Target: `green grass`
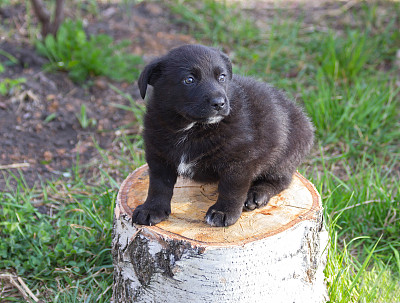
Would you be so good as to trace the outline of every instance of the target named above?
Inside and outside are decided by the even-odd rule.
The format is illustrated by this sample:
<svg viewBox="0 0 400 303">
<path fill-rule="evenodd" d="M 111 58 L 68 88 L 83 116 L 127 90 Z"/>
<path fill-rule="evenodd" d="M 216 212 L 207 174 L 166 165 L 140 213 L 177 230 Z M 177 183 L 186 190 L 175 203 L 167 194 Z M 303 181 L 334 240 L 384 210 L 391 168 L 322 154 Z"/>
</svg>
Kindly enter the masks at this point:
<svg viewBox="0 0 400 303">
<path fill-rule="evenodd" d="M 79 122 L 82 128 L 85 129 L 89 127 L 95 127 L 97 123 L 97 121 L 93 118 L 88 118 L 88 116 L 86 111 L 86 107 L 83 103 L 81 106 L 80 115 L 76 115 Z"/>
<path fill-rule="evenodd" d="M 141 57 L 126 53 L 126 48 L 130 43 L 127 39 L 116 44 L 111 36 L 103 34 L 89 36 L 85 33 L 82 21 L 65 20 L 61 25 L 57 33 L 56 37 L 49 35 L 45 37 L 44 41 L 36 41 L 36 47 L 37 51 L 48 58 L 50 62 L 46 67 L 51 70 L 60 70 L 67 71 L 71 79 L 77 82 L 82 82 L 90 76 L 104 75 L 112 79 L 119 81 L 133 81 L 138 77 L 139 71 L 138 67 L 142 62 Z"/>
<path fill-rule="evenodd" d="M 372 74 L 366 82 L 364 77 L 356 79 L 352 85 L 339 86 L 331 85 L 322 71 L 323 70 L 319 70 L 316 77 L 316 88 L 303 87 L 302 92 L 302 97 L 306 108 L 317 127 L 317 135 L 324 140 L 324 144 L 346 142 L 349 149 L 348 153 L 355 154 L 369 152 L 373 152 L 391 145 L 394 139 L 400 137 L 400 131 L 398 127 L 398 113 L 396 110 L 398 107 L 397 99 L 399 90 L 395 85 L 393 81 L 386 79 L 386 82 Z M 307 100 L 313 100 L 311 103 Z"/>
<path fill-rule="evenodd" d="M 111 294 L 109 287 L 112 282 L 112 262 L 110 252 L 110 246 L 114 203 L 117 189 L 109 186 L 109 182 L 100 182 L 95 187 L 85 184 L 86 180 L 79 174 L 71 173 L 71 178 L 47 184 L 43 184 L 41 188 L 27 188 L 22 177 L 13 175 L 9 176 L 19 183 L 14 191 L 0 194 L 0 227 L 2 240 L 0 244 L 0 266 L 3 270 L 14 271 L 25 278 L 34 293 L 38 288 L 41 293 L 45 293 L 47 298 L 53 298 L 54 302 L 74 302 L 73 296 L 81 298 L 75 302 L 82 302 L 82 298 L 92 297 L 93 301 L 109 302 Z"/>
<path fill-rule="evenodd" d="M 243 47 L 249 47 L 259 35 L 259 29 L 253 25 L 252 20 L 244 17 L 244 13 L 235 5 L 229 4 L 224 1 L 205 0 L 200 2 L 192 1 L 172 1 L 169 6 L 172 12 L 179 15 L 179 24 L 185 27 L 188 32 L 192 34 L 195 38 L 216 46 L 240 45 Z M 233 26 L 227 27 L 227 23 Z"/>
<path fill-rule="evenodd" d="M 25 83 L 26 79 L 21 77 L 21 78 L 12 79 L 8 78 L 0 78 L 0 95 L 2 96 L 6 96 L 17 93 L 21 88 L 21 84 Z M 15 64 L 17 63 L 17 59 L 13 56 L 7 52 L 4 51 L 0 49 L 0 54 L 8 59 L 4 64 L 0 62 L 0 76 L 6 70 L 6 66 Z"/>
<path fill-rule="evenodd" d="M 275 16 L 256 28 L 254 19 L 237 7 L 222 1 L 218 2 L 207 0 L 202 2 L 194 1 L 168 1 L 171 11 L 178 16 L 184 31 L 193 34 L 199 42 L 223 48 L 233 59 L 236 72 L 268 81 L 281 88 L 303 105 L 316 126 L 317 139 L 313 154 L 301 170 L 316 186 L 322 196 L 330 242 L 326 272 L 330 302 L 400 302 L 400 203 L 399 190 L 400 130 L 398 70 L 394 63 L 396 51 L 400 48 L 399 4 L 394 2 L 362 3 L 332 20 L 326 18 L 324 30 L 312 29 L 303 18 L 292 18 L 277 9 Z M 108 302 L 111 295 L 112 275 L 112 263 L 110 254 L 113 207 L 119 182 L 113 176 L 121 178 L 144 162 L 143 139 L 129 130 L 142 123 L 143 109 L 130 96 L 113 88 L 130 101 L 131 106 L 111 105 L 131 112 L 136 122 L 118 131 L 114 144 L 120 147 L 120 155 L 98 148 L 101 163 L 86 164 L 99 166 L 94 175 L 87 175 L 84 165 L 77 165 L 60 180 L 30 190 L 24 183 L 22 176 L 4 172 L 4 177 L 17 179 L 18 185 L 14 190 L 0 193 L 0 271 L 14 272 L 23 276 L 30 289 L 52 302 Z M 39 212 L 39 204 L 52 210 L 50 215 Z"/>
</svg>

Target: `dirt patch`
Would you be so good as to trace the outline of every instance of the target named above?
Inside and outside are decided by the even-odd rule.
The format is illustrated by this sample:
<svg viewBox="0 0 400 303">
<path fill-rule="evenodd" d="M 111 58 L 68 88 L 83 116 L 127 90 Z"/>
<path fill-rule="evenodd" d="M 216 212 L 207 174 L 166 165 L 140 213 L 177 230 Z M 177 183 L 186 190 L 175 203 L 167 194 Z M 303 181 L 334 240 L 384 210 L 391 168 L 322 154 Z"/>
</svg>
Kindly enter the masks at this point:
<svg viewBox="0 0 400 303">
<path fill-rule="evenodd" d="M 28 186 L 32 186 L 48 179 L 58 178 L 71 168 L 79 157 L 80 162 L 87 163 L 99 156 L 94 142 L 98 143 L 100 147 L 109 150 L 117 147 L 113 144 L 118 128 L 131 124 L 135 118 L 131 112 L 119 109 L 111 104 L 129 105 L 129 101 L 109 87 L 111 83 L 122 91 L 131 95 L 138 102 L 142 102 L 136 83 L 116 83 L 104 78 L 90 79 L 85 86 L 71 82 L 66 73 L 58 72 L 52 73 L 44 72 L 42 66 L 47 60 L 38 56 L 26 37 L 28 31 L 25 18 L 25 8 L 22 4 L 1 9 L 0 13 L 4 21 L 2 25 L 4 31 L 10 30 L 13 37 L 2 35 L 0 49 L 14 56 L 18 60 L 12 65 L 6 56 L 0 55 L 0 62 L 7 68 L 0 76 L 0 82 L 6 78 L 24 78 L 25 82 L 5 96 L 0 96 L 0 190 L 6 190 L 7 184 L 15 187 L 15 182 L 5 170 L 18 174 L 15 167 L 21 169 Z M 174 24 L 173 17 L 161 3 L 143 3 L 125 6 L 114 4 L 100 5 L 98 14 L 94 17 L 89 14 L 84 21 L 88 23 L 87 30 L 88 34 L 97 34 L 104 33 L 112 36 L 115 40 L 128 39 L 132 41 L 131 52 L 142 56 L 147 61 L 175 46 L 196 42 L 191 37 L 179 33 L 179 28 Z M 83 128 L 78 118 L 82 106 L 85 106 L 88 118 L 97 121 L 95 126 Z M 137 132 L 138 128 L 134 127 L 129 131 Z M 67 10 L 67 15 L 72 13 Z"/>
</svg>

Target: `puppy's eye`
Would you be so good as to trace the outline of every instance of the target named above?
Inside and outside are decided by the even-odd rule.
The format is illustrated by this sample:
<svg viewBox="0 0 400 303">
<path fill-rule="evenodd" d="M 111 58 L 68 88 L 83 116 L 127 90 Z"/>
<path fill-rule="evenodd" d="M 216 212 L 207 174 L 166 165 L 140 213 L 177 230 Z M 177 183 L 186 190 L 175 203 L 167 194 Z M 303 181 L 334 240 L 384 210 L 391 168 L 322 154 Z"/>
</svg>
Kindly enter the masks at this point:
<svg viewBox="0 0 400 303">
<path fill-rule="evenodd" d="M 225 82 L 226 75 L 224 74 L 220 74 L 218 77 L 218 81 L 221 82 Z"/>
<path fill-rule="evenodd" d="M 189 84 L 193 84 L 195 80 L 194 79 L 192 76 L 190 76 L 186 77 L 183 81 L 183 83 L 189 85 Z"/>
</svg>

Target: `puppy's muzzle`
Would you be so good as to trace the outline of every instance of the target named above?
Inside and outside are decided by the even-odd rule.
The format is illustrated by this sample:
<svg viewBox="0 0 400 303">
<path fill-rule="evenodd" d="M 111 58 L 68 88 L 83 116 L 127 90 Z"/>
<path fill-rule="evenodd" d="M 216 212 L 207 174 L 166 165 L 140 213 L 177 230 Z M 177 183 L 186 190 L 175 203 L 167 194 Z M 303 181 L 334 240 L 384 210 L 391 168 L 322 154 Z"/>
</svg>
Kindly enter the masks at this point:
<svg viewBox="0 0 400 303">
<path fill-rule="evenodd" d="M 226 105 L 225 99 L 222 97 L 215 97 L 210 99 L 210 104 L 211 106 L 214 110 L 219 112 L 219 111 L 223 110 Z"/>
</svg>

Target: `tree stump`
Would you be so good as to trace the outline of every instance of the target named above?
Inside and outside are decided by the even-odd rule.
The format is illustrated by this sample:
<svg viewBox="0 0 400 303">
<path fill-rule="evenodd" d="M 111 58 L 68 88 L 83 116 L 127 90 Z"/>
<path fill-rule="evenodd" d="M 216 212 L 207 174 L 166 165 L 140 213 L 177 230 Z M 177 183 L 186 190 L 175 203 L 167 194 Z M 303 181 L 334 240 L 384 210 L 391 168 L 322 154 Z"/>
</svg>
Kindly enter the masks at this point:
<svg viewBox="0 0 400 303">
<path fill-rule="evenodd" d="M 326 302 L 328 298 L 323 271 L 325 266 L 328 237 L 323 225 L 322 208 L 319 194 L 311 183 L 297 172 L 289 188 L 271 199 L 267 206 L 250 212 L 243 212 L 237 223 L 228 227 L 211 227 L 205 223 L 204 218 L 207 210 L 216 200 L 218 195 L 216 184 L 203 184 L 184 179 L 178 179 L 172 200 L 172 213 L 168 219 L 154 226 L 144 226 L 132 224 L 131 219 L 132 211 L 146 200 L 148 184 L 148 167 L 144 165 L 130 174 L 120 187 L 115 208 L 112 248 L 114 268 L 113 302 L 179 303 L 184 302 L 237 302 L 241 303 L 278 302 Z"/>
</svg>

